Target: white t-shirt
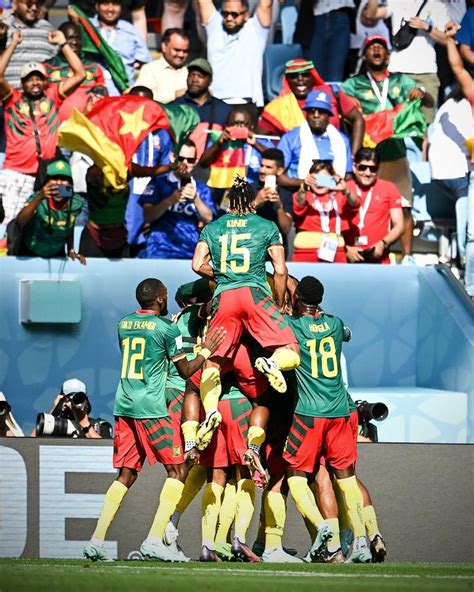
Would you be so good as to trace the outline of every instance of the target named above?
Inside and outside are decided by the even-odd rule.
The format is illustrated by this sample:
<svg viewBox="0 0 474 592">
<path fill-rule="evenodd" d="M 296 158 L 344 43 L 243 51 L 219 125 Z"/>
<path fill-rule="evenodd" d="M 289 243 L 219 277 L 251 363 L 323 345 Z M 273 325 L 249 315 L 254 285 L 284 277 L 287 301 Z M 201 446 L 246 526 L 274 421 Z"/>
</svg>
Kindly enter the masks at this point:
<svg viewBox="0 0 474 592">
<path fill-rule="evenodd" d="M 332 11 L 338 10 L 342 8 L 354 8 L 354 4 L 353 0 L 317 0 L 313 6 L 313 14 L 316 16 L 326 14 Z"/>
<path fill-rule="evenodd" d="M 469 169 L 469 163 L 467 149 L 464 141 L 472 136 L 472 116 L 471 105 L 467 99 L 462 99 L 459 103 L 450 98 L 440 108 L 437 112 L 434 121 L 429 130 L 430 145 L 428 155 L 433 179 L 454 179 L 464 177 Z"/>
<path fill-rule="evenodd" d="M 393 50 L 390 57 L 388 71 L 396 72 L 420 74 L 437 73 L 436 53 L 434 47 L 434 41 L 426 31 L 418 30 L 418 33 L 411 43 L 406 49 L 399 51 Z M 397 33 L 404 20 L 408 21 L 411 17 L 414 17 L 422 4 L 422 0 L 387 0 L 388 16 L 391 16 L 393 34 Z M 445 3 L 438 0 L 428 0 L 419 17 L 438 29 L 444 32 L 445 25 L 451 19 Z"/>
<path fill-rule="evenodd" d="M 236 98 L 251 98 L 259 107 L 264 105 L 262 84 L 263 64 L 263 55 L 270 29 L 262 26 L 257 15 L 249 19 L 238 33 L 230 35 L 223 28 L 223 19 L 221 14 L 216 11 L 205 27 L 207 34 L 207 55 L 213 69 L 213 77 L 212 88 L 214 96 L 221 99 Z"/>
<path fill-rule="evenodd" d="M 389 45 L 389 49 L 391 49 L 389 29 L 383 20 L 378 20 L 374 27 L 367 27 L 361 23 L 361 15 L 363 10 L 367 4 L 366 0 L 363 0 L 359 6 L 357 13 L 355 26 L 356 30 L 355 34 L 351 33 L 350 44 L 350 49 L 361 49 L 366 38 L 375 35 L 379 35 L 385 38 Z"/>
</svg>

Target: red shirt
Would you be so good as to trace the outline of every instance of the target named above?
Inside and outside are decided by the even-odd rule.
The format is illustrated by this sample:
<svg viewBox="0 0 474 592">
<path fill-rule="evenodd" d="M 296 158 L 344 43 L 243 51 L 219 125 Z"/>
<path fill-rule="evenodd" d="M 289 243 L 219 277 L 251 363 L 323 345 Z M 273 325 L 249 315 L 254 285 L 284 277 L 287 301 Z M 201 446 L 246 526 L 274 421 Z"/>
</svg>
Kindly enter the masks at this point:
<svg viewBox="0 0 474 592">
<path fill-rule="evenodd" d="M 358 237 L 367 237 L 366 245 L 358 244 L 364 248 L 371 247 L 386 236 L 390 229 L 390 210 L 396 208 L 401 208 L 401 195 L 395 184 L 389 181 L 377 179 L 375 183 L 371 188 L 363 189 L 353 180 L 347 181 L 347 186 L 353 193 L 359 197 L 360 205 L 355 211 L 354 215 L 349 221 L 349 226 L 347 230 L 344 234 L 346 244 L 350 246 L 355 246 Z M 367 199 L 370 199 L 367 209 L 364 217 L 364 209 L 367 205 Z M 358 227 L 361 222 L 361 215 L 363 220 L 362 228 Z"/>
<path fill-rule="evenodd" d="M 63 100 L 59 92 L 59 85 L 51 88 L 47 88 L 41 98 L 29 101 L 21 90 L 15 89 L 3 100 L 6 136 L 6 154 L 3 168 L 13 170 L 25 174 L 34 175 L 38 169 L 38 161 L 34 127 L 32 118 L 30 114 L 30 104 L 32 105 L 34 117 L 39 136 L 42 158 L 47 159 L 53 158 L 56 152 L 58 131 L 60 123 L 58 116 L 58 109 Z"/>
<path fill-rule="evenodd" d="M 340 192 L 330 193 L 322 196 L 318 196 L 310 192 L 306 192 L 306 202 L 302 207 L 298 204 L 295 193 L 293 197 L 293 209 L 295 220 L 296 231 L 329 232 L 340 234 L 349 228 L 349 220 L 354 217 L 357 210 L 349 205 L 345 196 Z"/>
</svg>

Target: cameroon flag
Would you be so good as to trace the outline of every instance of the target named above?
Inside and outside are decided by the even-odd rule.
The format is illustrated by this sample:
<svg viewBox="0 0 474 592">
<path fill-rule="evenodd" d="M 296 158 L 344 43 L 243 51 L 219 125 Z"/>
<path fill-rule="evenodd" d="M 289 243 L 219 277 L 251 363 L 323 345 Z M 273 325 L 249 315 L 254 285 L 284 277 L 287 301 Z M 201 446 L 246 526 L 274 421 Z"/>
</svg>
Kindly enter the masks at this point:
<svg viewBox="0 0 474 592">
<path fill-rule="evenodd" d="M 388 139 L 400 139 L 408 137 L 419 138 L 423 137 L 427 127 L 425 116 L 421 109 L 421 98 L 416 100 L 395 106 L 393 109 L 389 109 L 370 114 L 364 117 L 366 126 L 363 146 L 373 148 L 381 142 Z"/>
<path fill-rule="evenodd" d="M 243 140 L 231 140 L 224 143 L 216 161 L 210 166 L 210 175 L 207 183 L 210 187 L 226 189 L 232 186 L 234 179 L 237 174 L 244 178 L 246 177 L 245 158 L 245 146 L 246 142 Z M 213 142 L 217 141 L 222 132 L 220 131 L 211 131 L 210 137 Z"/>
<path fill-rule="evenodd" d="M 99 32 L 90 21 L 86 14 L 74 4 L 72 7 L 79 17 L 79 22 L 81 30 L 83 42 L 83 51 L 101 56 L 104 65 L 109 72 L 117 88 L 123 93 L 130 85 L 127 72 L 124 64 L 120 56 L 103 38 Z"/>
</svg>

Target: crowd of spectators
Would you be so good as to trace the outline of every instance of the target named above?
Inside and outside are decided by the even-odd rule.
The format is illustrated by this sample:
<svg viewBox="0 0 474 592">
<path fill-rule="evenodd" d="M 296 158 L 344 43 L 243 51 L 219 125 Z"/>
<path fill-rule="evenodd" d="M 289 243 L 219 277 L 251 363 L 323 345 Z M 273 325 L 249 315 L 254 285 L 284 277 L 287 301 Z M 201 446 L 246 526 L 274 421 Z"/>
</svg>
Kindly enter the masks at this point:
<svg viewBox="0 0 474 592">
<path fill-rule="evenodd" d="M 255 186 L 257 214 L 276 222 L 284 238 L 288 258 L 296 261 L 390 263 L 390 247 L 399 240 L 403 264 L 413 264 L 412 178 L 405 139 L 389 137 L 376 145 L 367 140 L 366 117 L 415 102 L 429 126 L 425 135 L 416 139 L 420 157 L 430 163 L 433 181 L 455 205 L 459 264 L 463 264 L 466 252 L 471 154 L 467 147 L 473 134 L 472 109 L 474 98 L 455 82 L 460 58 L 464 73 L 474 68 L 474 11 L 469 0 L 300 0 L 293 42 L 301 44 L 301 56 L 285 61 L 280 95 L 266 97 L 263 74 L 265 49 L 278 41 L 274 24 L 284 3 L 268 0 L 226 0 L 216 4 L 211 0 L 163 0 L 159 55 L 147 47 L 147 26 L 155 24 L 155 3 L 147 8 L 145 0 L 77 0 L 68 7 L 67 20 L 55 31 L 47 17 L 54 2 L 43 0 L 15 0 L 0 21 L 0 97 L 3 103 L 0 130 L 0 215 L 7 226 L 8 254 L 47 257 L 71 257 L 85 264 L 87 257 L 122 257 L 190 259 L 202 228 L 227 209 L 226 194 L 231 182 L 221 171 L 235 167 Z M 58 148 L 58 130 L 75 108 L 87 115 L 99 100 L 121 94 L 140 95 L 167 105 L 186 105 L 195 109 L 201 122 L 187 138 L 175 145 L 172 133 L 162 128 L 149 133 L 133 156 L 128 187 L 112 192 L 107 188 L 102 170 L 87 155 Z M 83 12 L 124 65 L 129 88 L 121 90 L 100 54 L 87 53 L 79 16 Z M 74 248 L 74 226 L 83 227 L 78 250 Z"/>
</svg>

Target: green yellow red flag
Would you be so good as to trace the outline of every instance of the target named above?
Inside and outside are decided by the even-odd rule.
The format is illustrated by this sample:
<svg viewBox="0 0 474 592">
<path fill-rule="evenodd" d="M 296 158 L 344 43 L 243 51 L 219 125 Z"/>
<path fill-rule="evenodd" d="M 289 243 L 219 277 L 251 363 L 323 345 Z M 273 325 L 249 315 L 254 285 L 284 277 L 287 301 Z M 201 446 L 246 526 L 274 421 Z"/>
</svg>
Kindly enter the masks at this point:
<svg viewBox="0 0 474 592">
<path fill-rule="evenodd" d="M 207 183 L 210 187 L 226 189 L 232 186 L 234 179 L 237 174 L 245 178 L 246 174 L 245 159 L 245 146 L 246 142 L 243 140 L 231 140 L 224 143 L 216 161 L 210 166 L 210 175 Z M 213 142 L 217 140 L 223 131 L 212 131 L 208 134 Z"/>
<path fill-rule="evenodd" d="M 366 126 L 363 144 L 364 146 L 373 148 L 383 141 L 389 139 L 399 139 L 408 137 L 417 138 L 422 138 L 426 130 L 426 119 L 421 107 L 421 99 L 417 99 L 396 106 L 392 109 L 384 110 L 370 114 L 364 117 Z"/>
</svg>

